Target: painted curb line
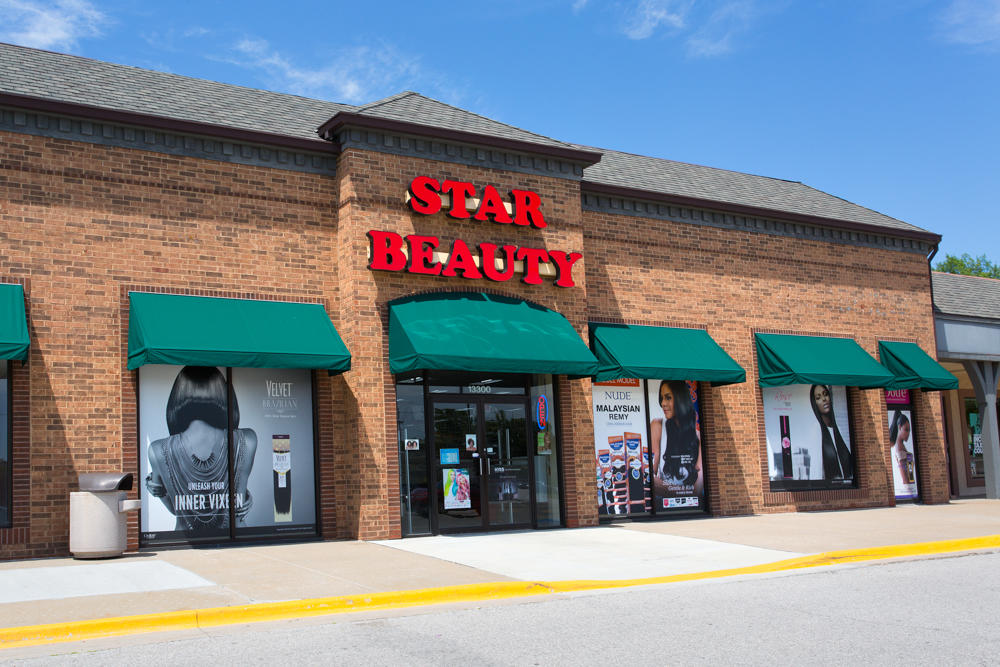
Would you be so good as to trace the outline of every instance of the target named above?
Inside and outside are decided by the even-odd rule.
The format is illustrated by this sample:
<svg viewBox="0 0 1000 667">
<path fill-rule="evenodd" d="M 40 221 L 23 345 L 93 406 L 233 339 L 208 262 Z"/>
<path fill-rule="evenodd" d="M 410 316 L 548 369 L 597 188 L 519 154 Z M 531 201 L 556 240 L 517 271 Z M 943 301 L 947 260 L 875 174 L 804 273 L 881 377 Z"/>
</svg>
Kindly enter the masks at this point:
<svg viewBox="0 0 1000 667">
<path fill-rule="evenodd" d="M 7 628 L 0 629 L 0 649 L 145 633 L 193 629 L 365 611 L 461 602 L 468 602 L 672 583 L 776 572 L 849 563 L 1000 548 L 1000 534 L 982 537 L 825 552 L 753 566 L 637 579 L 599 580 L 498 582 L 354 595 L 211 608 Z"/>
</svg>

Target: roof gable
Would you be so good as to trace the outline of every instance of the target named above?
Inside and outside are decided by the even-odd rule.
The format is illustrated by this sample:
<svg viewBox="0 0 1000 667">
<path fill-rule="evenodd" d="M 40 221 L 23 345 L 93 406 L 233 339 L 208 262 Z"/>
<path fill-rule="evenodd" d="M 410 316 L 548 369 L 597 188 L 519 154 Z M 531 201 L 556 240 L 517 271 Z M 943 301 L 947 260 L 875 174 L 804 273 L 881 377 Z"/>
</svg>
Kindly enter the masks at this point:
<svg viewBox="0 0 1000 667">
<path fill-rule="evenodd" d="M 408 91 L 349 110 L 360 116 L 390 120 L 467 133 L 545 146 L 572 149 L 579 147 L 509 125 L 439 101 L 411 91 Z"/>
</svg>

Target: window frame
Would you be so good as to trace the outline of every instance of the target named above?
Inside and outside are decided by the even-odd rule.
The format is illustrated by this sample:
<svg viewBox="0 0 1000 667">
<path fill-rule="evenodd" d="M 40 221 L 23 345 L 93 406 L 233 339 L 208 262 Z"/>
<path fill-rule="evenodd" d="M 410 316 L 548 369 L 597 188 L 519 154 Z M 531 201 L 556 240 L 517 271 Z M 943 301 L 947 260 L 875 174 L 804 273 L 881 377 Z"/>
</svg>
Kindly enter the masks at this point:
<svg viewBox="0 0 1000 667">
<path fill-rule="evenodd" d="M 0 361 L 3 366 L 4 372 L 3 379 L 6 383 L 6 410 L 7 422 L 3 432 L 6 442 L 6 471 L 4 475 L 4 479 L 0 480 L 0 489 L 5 489 L 5 493 L 0 496 L 0 506 L 6 507 L 6 514 L 0 514 L 0 529 L 8 529 L 13 527 L 13 469 L 14 465 L 13 454 L 13 413 L 12 365 L 10 360 L 4 359 Z"/>
</svg>

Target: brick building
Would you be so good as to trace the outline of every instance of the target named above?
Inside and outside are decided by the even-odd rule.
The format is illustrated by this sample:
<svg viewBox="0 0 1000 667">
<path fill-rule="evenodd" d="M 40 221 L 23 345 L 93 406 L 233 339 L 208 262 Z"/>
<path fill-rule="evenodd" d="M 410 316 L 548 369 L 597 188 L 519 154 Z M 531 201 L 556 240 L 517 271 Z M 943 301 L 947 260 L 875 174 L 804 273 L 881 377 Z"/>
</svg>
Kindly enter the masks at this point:
<svg viewBox="0 0 1000 667">
<path fill-rule="evenodd" d="M 940 236 L 797 183 L 565 143 L 499 123 L 409 92 L 357 107 L 193 79 L 8 45 L 0 45 L 0 286 L 6 302 L 5 388 L 7 432 L 0 474 L 0 558 L 64 554 L 68 544 L 68 496 L 81 472 L 133 472 L 143 510 L 129 519 L 129 545 L 308 537 L 378 539 L 449 531 L 596 525 L 601 519 L 703 512 L 719 515 L 892 505 L 896 464 L 924 503 L 947 502 L 950 493 L 940 403 L 935 394 L 908 391 L 909 458 L 895 463 L 885 388 L 937 388 L 924 377 L 902 379 L 879 343 L 917 352 L 936 350 L 928 259 Z"/>
</svg>

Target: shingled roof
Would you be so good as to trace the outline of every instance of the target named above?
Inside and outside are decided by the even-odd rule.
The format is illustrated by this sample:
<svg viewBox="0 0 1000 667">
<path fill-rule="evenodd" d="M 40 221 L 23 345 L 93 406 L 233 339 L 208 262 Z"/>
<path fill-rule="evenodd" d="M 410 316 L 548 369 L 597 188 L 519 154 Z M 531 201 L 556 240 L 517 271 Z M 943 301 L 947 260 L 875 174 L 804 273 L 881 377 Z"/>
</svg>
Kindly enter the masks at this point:
<svg viewBox="0 0 1000 667">
<path fill-rule="evenodd" d="M 7 44 L 0 44 L 0 92 L 99 108 L 288 136 L 303 139 L 317 140 L 316 128 L 335 114 L 352 106 L 188 77 Z"/>
<path fill-rule="evenodd" d="M 938 272 L 932 272 L 932 281 L 934 308 L 940 314 L 1000 321 L 1000 280 L 981 277 Z"/>
<path fill-rule="evenodd" d="M 891 229 L 922 232 L 926 230 L 839 198 L 796 181 L 785 180 L 603 149 L 593 149 L 604 153 L 600 162 L 584 169 L 584 182 L 628 188 L 666 195 L 685 197 L 857 223 Z"/>
<path fill-rule="evenodd" d="M 399 123 L 511 142 L 524 146 L 536 145 L 549 151 L 563 151 L 576 158 L 601 155 L 601 161 L 584 169 L 584 186 L 613 187 L 671 197 L 680 197 L 863 225 L 935 238 L 925 230 L 794 181 L 784 180 L 567 143 L 511 126 L 409 91 L 360 106 L 348 105 L 198 79 L 7 44 L 0 44 L 0 94 L 12 95 L 244 131 L 270 134 L 318 143 L 317 130 L 337 117 Z"/>
</svg>

